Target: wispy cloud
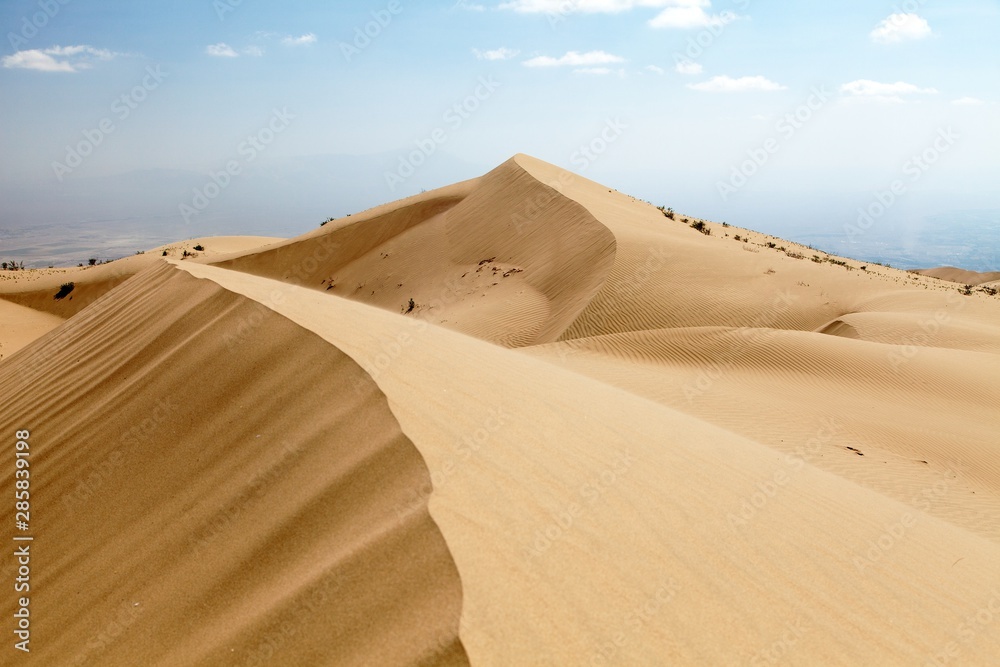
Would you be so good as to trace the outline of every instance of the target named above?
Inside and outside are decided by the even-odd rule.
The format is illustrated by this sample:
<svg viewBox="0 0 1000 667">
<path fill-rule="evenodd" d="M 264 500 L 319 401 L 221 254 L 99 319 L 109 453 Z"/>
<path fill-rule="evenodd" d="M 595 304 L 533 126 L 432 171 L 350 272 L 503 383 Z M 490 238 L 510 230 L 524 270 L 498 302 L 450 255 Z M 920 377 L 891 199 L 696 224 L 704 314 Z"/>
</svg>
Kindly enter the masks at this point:
<svg viewBox="0 0 1000 667">
<path fill-rule="evenodd" d="M 978 106 L 986 104 L 984 101 L 978 98 L 972 97 L 961 97 L 950 102 L 954 105 L 965 106 Z"/>
<path fill-rule="evenodd" d="M 208 55 L 217 57 L 237 58 L 239 55 L 234 49 L 224 42 L 219 43 L 210 45 L 206 47 L 205 51 Z"/>
<path fill-rule="evenodd" d="M 315 34 L 310 32 L 297 37 L 291 36 L 286 36 L 282 38 L 281 42 L 287 46 L 303 46 L 312 44 L 317 41 L 317 37 Z"/>
<path fill-rule="evenodd" d="M 645 69 L 648 71 L 658 75 L 664 75 L 666 70 L 656 65 L 652 65 L 647 65 Z"/>
<path fill-rule="evenodd" d="M 746 76 L 738 78 L 734 78 L 724 75 L 713 77 L 707 81 L 694 84 L 687 84 L 688 88 L 704 92 L 766 92 L 784 90 L 788 87 L 774 82 L 762 76 Z"/>
<path fill-rule="evenodd" d="M 937 94 L 937 90 L 933 88 L 921 88 L 913 84 L 904 82 L 884 83 L 862 79 L 843 84 L 840 88 L 840 92 L 856 99 L 898 103 L 904 101 L 902 96 L 917 94 Z"/>
<path fill-rule="evenodd" d="M 702 65 L 696 62 L 688 60 L 683 60 L 676 63 L 675 69 L 678 73 L 686 75 L 697 75 L 702 73 L 703 69 Z"/>
<path fill-rule="evenodd" d="M 490 61 L 505 60 L 511 59 L 517 56 L 521 52 L 518 50 L 505 48 L 505 47 L 489 50 L 472 49 L 477 59 Z"/>
<path fill-rule="evenodd" d="M 45 49 L 35 49 L 19 51 L 0 59 L 4 68 L 15 69 L 26 69 L 49 72 L 75 72 L 92 67 L 95 61 L 109 61 L 122 54 L 113 52 L 106 49 L 99 49 L 86 45 L 75 45 L 73 46 L 56 46 Z"/>
<path fill-rule="evenodd" d="M 570 51 L 558 58 L 546 56 L 540 56 L 524 61 L 523 65 L 529 67 L 551 67 L 570 66 L 579 67 L 612 64 L 626 62 L 623 57 L 597 50 L 584 53 Z"/>
<path fill-rule="evenodd" d="M 207 46 L 205 52 L 209 55 L 214 57 L 231 58 L 236 58 L 242 55 L 257 57 L 264 56 L 264 50 L 257 46 L 249 46 L 238 51 L 224 42 L 219 43 Z"/>
<path fill-rule="evenodd" d="M 927 21 L 918 15 L 910 13 L 893 13 L 878 24 L 870 34 L 872 41 L 883 44 L 892 44 L 908 40 L 915 40 L 922 39 L 930 35 L 932 31 Z"/>
</svg>

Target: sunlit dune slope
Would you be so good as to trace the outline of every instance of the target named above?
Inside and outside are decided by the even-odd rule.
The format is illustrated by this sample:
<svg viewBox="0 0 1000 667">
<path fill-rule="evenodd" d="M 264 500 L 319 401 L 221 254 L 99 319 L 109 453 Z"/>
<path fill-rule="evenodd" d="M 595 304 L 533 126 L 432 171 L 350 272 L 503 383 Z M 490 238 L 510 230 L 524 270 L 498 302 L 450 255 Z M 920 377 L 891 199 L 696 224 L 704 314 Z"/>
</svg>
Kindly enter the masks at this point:
<svg viewBox="0 0 1000 667">
<path fill-rule="evenodd" d="M 539 359 L 355 301 L 329 298 L 320 292 L 208 266 L 186 265 L 184 269 L 255 300 L 271 300 L 275 310 L 345 351 L 373 375 L 403 429 L 426 460 L 435 487 L 429 506 L 455 559 L 463 584 L 462 642 L 474 664 L 601 664 L 606 654 L 611 664 L 742 664 L 757 659 L 795 626 L 795 662 L 914 664 L 953 641 L 964 618 L 989 602 L 1000 552 L 998 542 L 817 467 L 811 458 L 843 453 L 822 421 L 813 425 L 818 450 L 795 458 L 664 406 Z M 1000 650 L 1000 634 L 980 631 L 961 650 L 971 662 L 983 661 Z"/>
</svg>

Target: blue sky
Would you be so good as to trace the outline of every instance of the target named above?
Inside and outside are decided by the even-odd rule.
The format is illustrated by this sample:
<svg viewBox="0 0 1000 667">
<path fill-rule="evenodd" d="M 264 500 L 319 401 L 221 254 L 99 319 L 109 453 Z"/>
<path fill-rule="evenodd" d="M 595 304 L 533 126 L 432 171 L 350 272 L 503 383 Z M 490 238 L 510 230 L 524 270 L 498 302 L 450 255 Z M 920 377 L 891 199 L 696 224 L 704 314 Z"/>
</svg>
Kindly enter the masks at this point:
<svg viewBox="0 0 1000 667">
<path fill-rule="evenodd" d="M 141 187 L 121 189 L 137 173 L 168 169 L 193 175 L 194 184 L 155 212 L 175 219 L 212 178 L 234 165 L 229 182 L 264 174 L 271 201 L 319 197 L 316 207 L 338 215 L 484 172 L 519 151 L 535 155 L 627 192 L 689 213 L 776 229 L 840 229 L 899 179 L 906 185 L 892 216 L 919 210 L 999 209 L 996 156 L 1000 153 L 1000 41 L 1000 4 L 983 0 L 777 3 L 755 0 L 482 0 L 266 3 L 261 0 L 221 0 L 192 3 L 138 3 L 113 0 L 17 0 L 0 6 L 5 38 L 0 55 L 0 109 L 4 192 L 32 193 L 45 216 L 33 215 L 30 201 L 20 202 L 0 220 L 6 228 L 73 217 L 79 191 L 115 180 L 120 201 L 136 201 L 135 216 L 149 215 Z M 350 185 L 335 177 L 309 191 L 296 190 L 301 158 L 337 155 L 341 169 L 354 167 Z M 276 219 L 274 233 L 289 233 L 311 223 Z M 212 203 L 245 195 L 228 184 Z M 209 220 L 208 207 L 184 221 Z M 314 214 L 300 206 L 291 217 Z"/>
</svg>

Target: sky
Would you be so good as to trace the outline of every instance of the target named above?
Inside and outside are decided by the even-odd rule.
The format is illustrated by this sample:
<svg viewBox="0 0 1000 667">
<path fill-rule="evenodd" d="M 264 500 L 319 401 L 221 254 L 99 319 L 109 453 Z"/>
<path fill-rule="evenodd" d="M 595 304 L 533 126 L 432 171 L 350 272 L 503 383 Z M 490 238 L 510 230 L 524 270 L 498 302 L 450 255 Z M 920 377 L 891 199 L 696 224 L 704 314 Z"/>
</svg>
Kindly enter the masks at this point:
<svg viewBox="0 0 1000 667">
<path fill-rule="evenodd" d="M 477 0 L 340 2 L 237 0 L 149 3 L 112 0 L 13 0 L 0 3 L 4 39 L 0 55 L 0 251 L 41 252 L 25 240 L 25 230 L 58 228 L 74 248 L 101 242 L 101 228 L 128 228 L 124 243 L 148 241 L 149 231 L 190 237 L 211 233 L 299 234 L 321 221 L 487 172 L 516 153 L 528 153 L 633 195 L 693 215 L 848 248 L 858 257 L 900 239 L 912 249 L 928 226 L 963 220 L 1000 224 L 1000 106 L 1000 3 L 986 0 L 863 2 L 730 0 Z"/>
</svg>

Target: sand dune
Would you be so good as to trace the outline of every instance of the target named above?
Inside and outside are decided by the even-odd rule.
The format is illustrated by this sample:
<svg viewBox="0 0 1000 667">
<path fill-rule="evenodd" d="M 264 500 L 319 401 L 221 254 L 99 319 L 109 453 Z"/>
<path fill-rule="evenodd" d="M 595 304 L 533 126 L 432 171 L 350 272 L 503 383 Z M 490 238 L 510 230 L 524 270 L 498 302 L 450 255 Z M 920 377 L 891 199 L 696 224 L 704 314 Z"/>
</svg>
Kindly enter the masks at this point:
<svg viewBox="0 0 1000 667">
<path fill-rule="evenodd" d="M 914 272 L 922 275 L 929 276 L 956 283 L 975 285 L 1000 281 L 1000 272 L 977 272 L 965 270 L 954 267 L 947 266 L 930 269 L 915 270 Z"/>
<path fill-rule="evenodd" d="M 23 348 L 0 359 L 0 375 L 4 429 L 29 428 L 41 480 L 33 490 L 38 518 L 36 637 L 47 664 L 469 664 L 498 665 L 823 664 L 991 664 L 1000 653 L 1000 297 L 918 275 L 837 257 L 743 229 L 677 216 L 522 154 L 483 177 L 335 221 L 297 238 L 186 259 L 141 256 L 112 279 L 88 268 L 88 308 L 53 307 L 50 292 L 62 279 L 2 288 L 11 317 L 37 320 L 21 336 Z"/>
<path fill-rule="evenodd" d="M 411 498 L 412 490 L 430 487 L 428 470 L 386 406 L 385 398 L 368 376 L 340 351 L 262 306 L 159 262 L 0 366 L 0 384 L 18 389 L 4 395 L 1 412 L 4 432 L 29 427 L 37 479 L 34 486 L 36 595 L 33 604 L 35 660 L 51 665 L 224 664 L 457 664 L 465 659 L 457 634 L 462 595 L 458 576 L 441 535 L 426 511 L 426 496 Z M 0 484 L 13 487 L 13 470 L 7 468 Z M 12 618 L 11 596 L 2 601 L 6 617 Z"/>
</svg>

